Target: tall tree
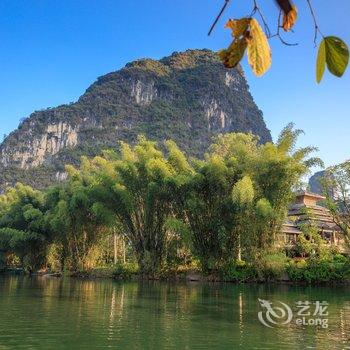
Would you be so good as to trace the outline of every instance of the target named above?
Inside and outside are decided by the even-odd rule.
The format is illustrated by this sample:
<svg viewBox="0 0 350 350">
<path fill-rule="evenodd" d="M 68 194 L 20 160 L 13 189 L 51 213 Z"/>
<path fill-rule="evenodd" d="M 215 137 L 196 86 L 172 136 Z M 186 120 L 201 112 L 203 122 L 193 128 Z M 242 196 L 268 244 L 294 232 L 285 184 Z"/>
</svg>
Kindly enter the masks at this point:
<svg viewBox="0 0 350 350">
<path fill-rule="evenodd" d="M 69 166 L 66 167 L 69 177 L 67 182 L 61 185 L 50 188 L 46 196 L 47 204 L 49 208 L 48 217 L 51 227 L 55 234 L 56 241 L 59 245 L 61 260 L 61 269 L 65 266 L 68 258 L 68 267 L 74 270 L 81 269 L 87 269 L 94 266 L 99 257 L 99 252 L 96 245 L 109 233 L 107 225 L 108 220 L 106 212 L 101 204 L 95 201 L 92 193 L 93 187 L 96 180 L 93 175 L 91 163 L 87 158 L 83 158 L 79 169 Z"/>
<path fill-rule="evenodd" d="M 325 172 L 325 174 L 321 180 L 322 185 L 326 196 L 326 204 L 332 215 L 334 221 L 341 229 L 345 240 L 348 245 L 350 245 L 350 160 L 329 168 Z"/>
<path fill-rule="evenodd" d="M 195 167 L 196 174 L 189 179 L 184 196 L 183 204 L 185 220 L 191 229 L 195 254 L 199 257 L 204 270 L 209 271 L 219 268 L 221 264 L 231 258 L 258 259 L 264 251 L 269 250 L 277 238 L 277 234 L 280 230 L 289 204 L 292 200 L 294 191 L 298 187 L 301 178 L 308 170 L 310 166 L 320 163 L 318 158 L 308 158 L 309 154 L 316 149 L 309 147 L 295 150 L 295 143 L 300 131 L 293 129 L 293 125 L 288 125 L 282 132 L 276 144 L 268 143 L 264 145 L 259 145 L 256 136 L 239 133 L 220 135 L 210 148 L 205 160 L 196 162 Z"/>
<path fill-rule="evenodd" d="M 97 177 L 97 182 L 94 189 L 95 197 L 111 213 L 115 213 L 117 221 L 122 225 L 123 233 L 131 243 L 142 273 L 156 273 L 163 265 L 166 251 L 167 233 L 167 219 L 174 214 L 174 204 L 175 189 L 183 183 L 186 176 L 191 170 L 185 157 L 173 142 L 166 142 L 167 156 L 158 148 L 156 143 L 147 140 L 143 137 L 139 137 L 137 144 L 133 147 L 121 142 L 120 152 L 116 154 L 112 152 L 105 153 L 104 158 L 98 157 L 92 161 L 100 172 Z"/>
<path fill-rule="evenodd" d="M 45 266 L 47 249 L 48 245 L 51 241 L 52 237 L 50 229 L 46 222 L 45 214 L 46 210 L 43 194 L 39 191 L 34 190 L 30 187 L 18 183 L 14 188 L 8 189 L 6 193 L 0 196 L 0 244 L 1 250 L 14 253 L 19 257 L 22 266 L 31 272 Z"/>
</svg>

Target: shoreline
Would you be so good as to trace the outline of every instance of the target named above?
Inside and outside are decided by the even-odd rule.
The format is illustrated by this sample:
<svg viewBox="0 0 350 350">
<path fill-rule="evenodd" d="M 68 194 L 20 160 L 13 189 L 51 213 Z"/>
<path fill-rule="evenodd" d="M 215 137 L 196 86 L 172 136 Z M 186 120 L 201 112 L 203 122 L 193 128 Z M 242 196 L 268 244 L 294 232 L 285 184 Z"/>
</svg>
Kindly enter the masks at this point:
<svg viewBox="0 0 350 350">
<path fill-rule="evenodd" d="M 52 272 L 42 272 L 30 273 L 26 272 L 21 269 L 16 269 L 16 271 L 0 271 L 0 276 L 21 276 L 41 278 L 53 278 L 57 279 L 66 278 L 70 278 L 80 280 L 109 280 L 119 282 L 133 282 L 148 281 L 161 282 L 180 283 L 187 282 L 185 283 L 236 284 L 255 284 L 262 285 L 260 284 L 299 286 L 307 286 L 311 285 L 315 286 L 319 285 L 320 286 L 350 286 L 350 280 L 309 281 L 294 281 L 286 279 L 269 279 L 261 280 L 263 279 L 240 280 L 227 280 L 211 276 L 206 276 L 198 274 L 195 278 L 187 273 L 185 276 L 174 275 L 170 275 L 162 277 L 158 277 L 136 274 L 126 278 L 115 277 L 112 273 L 106 274 L 96 273 L 96 271 L 87 272 L 72 272 L 70 273 L 66 272 L 62 273 Z"/>
</svg>

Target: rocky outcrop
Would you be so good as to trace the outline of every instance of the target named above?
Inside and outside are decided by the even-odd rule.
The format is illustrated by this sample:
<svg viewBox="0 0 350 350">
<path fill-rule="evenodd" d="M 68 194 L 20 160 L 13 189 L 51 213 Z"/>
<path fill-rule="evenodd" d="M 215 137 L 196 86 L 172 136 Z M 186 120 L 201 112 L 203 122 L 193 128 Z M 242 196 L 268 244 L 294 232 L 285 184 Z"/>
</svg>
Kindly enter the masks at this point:
<svg viewBox="0 0 350 350">
<path fill-rule="evenodd" d="M 259 136 L 262 142 L 270 141 L 271 137 L 262 117 L 262 113 L 255 105 L 241 67 L 227 71 L 219 61 L 216 54 L 208 50 L 189 50 L 173 54 L 160 60 L 142 59 L 128 64 L 121 70 L 107 74 L 97 79 L 75 103 L 35 112 L 21 123 L 19 127 L 6 138 L 0 146 L 0 187 L 20 180 L 37 187 L 65 179 L 64 164 L 69 163 L 77 164 L 81 155 L 92 156 L 109 147 L 116 148 L 120 140 L 134 142 L 139 134 L 143 134 L 152 139 L 162 141 L 173 138 L 188 155 L 202 156 L 213 135 L 220 133 L 234 131 L 251 132 Z"/>
<path fill-rule="evenodd" d="M 136 98 L 135 99 L 136 103 L 142 105 L 147 105 L 151 103 L 153 99 L 157 97 L 158 92 L 156 88 L 154 86 L 154 82 L 152 81 L 148 83 L 145 83 L 139 80 L 135 80 L 137 81 L 132 81 L 131 94 L 131 96 Z"/>
<path fill-rule="evenodd" d="M 208 129 L 209 131 L 214 130 L 219 130 L 223 132 L 225 132 L 229 126 L 227 123 L 228 119 L 226 114 L 223 110 L 219 105 L 217 101 L 213 99 L 209 104 L 204 103 L 205 113 L 207 117 Z"/>
<path fill-rule="evenodd" d="M 5 145 L 1 149 L 0 163 L 5 167 L 12 165 L 16 165 L 23 169 L 40 165 L 44 162 L 47 157 L 55 155 L 63 148 L 76 146 L 78 141 L 78 127 L 75 128 L 68 124 L 63 122 L 59 122 L 56 124 L 49 124 L 42 134 L 37 135 L 31 138 L 29 137 L 25 140 L 21 146 L 21 149 Z M 32 129 L 28 129 L 28 136 L 35 133 Z M 31 127 L 35 129 L 35 125 Z"/>
</svg>

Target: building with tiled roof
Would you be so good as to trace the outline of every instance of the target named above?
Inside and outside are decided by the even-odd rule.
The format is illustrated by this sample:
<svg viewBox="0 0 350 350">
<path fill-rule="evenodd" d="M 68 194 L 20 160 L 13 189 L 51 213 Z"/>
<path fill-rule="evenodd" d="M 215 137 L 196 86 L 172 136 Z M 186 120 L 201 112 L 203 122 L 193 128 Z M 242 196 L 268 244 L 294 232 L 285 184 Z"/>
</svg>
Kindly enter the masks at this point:
<svg viewBox="0 0 350 350">
<path fill-rule="evenodd" d="M 340 252 L 345 252 L 346 248 L 340 227 L 335 223 L 328 209 L 318 204 L 321 201 L 326 197 L 306 191 L 302 191 L 296 194 L 295 202 L 290 206 L 287 217 L 282 228 L 282 241 L 285 246 L 292 246 L 297 240 L 298 235 L 302 233 L 301 227 L 306 224 L 312 224 L 316 226 L 321 237 L 331 246 L 336 246 Z"/>
</svg>

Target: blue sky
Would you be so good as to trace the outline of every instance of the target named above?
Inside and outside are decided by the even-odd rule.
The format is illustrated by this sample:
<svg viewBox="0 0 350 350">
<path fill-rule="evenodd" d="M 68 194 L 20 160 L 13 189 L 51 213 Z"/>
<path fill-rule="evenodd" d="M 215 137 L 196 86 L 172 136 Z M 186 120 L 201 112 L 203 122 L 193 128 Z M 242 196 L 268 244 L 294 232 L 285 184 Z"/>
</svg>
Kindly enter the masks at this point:
<svg viewBox="0 0 350 350">
<path fill-rule="evenodd" d="M 160 58 L 173 52 L 193 48 L 209 48 L 215 50 L 228 46 L 230 39 L 229 31 L 223 28 L 226 19 L 241 17 L 250 13 L 253 1 L 235 0 L 229 7 L 210 38 L 206 36 L 208 28 L 224 1 L 204 0 L 128 0 L 1 0 L 0 5 L 0 121 L 0 135 L 5 134 L 16 128 L 20 120 L 35 110 L 41 109 L 75 101 L 98 76 L 120 68 L 130 61 L 142 57 Z M 350 68 L 341 80 L 326 73 L 320 86 L 315 83 L 315 66 L 316 52 L 313 42 L 313 24 L 305 0 L 294 1 L 299 9 L 299 18 L 294 33 L 285 35 L 285 39 L 300 44 L 294 47 L 285 47 L 276 38 L 271 41 L 273 60 L 272 69 L 263 78 L 255 78 L 244 59 L 243 65 L 254 99 L 263 112 L 265 120 L 274 138 L 289 121 L 293 122 L 307 134 L 300 139 L 300 145 L 311 144 L 320 147 L 319 156 L 329 165 L 350 158 Z M 350 12 L 350 2 L 346 0 L 332 1 L 314 1 L 319 24 L 323 34 L 341 36 L 350 46 L 350 34 L 347 23 Z M 276 24 L 277 9 L 272 1 L 259 0 L 273 31 Z"/>
</svg>

